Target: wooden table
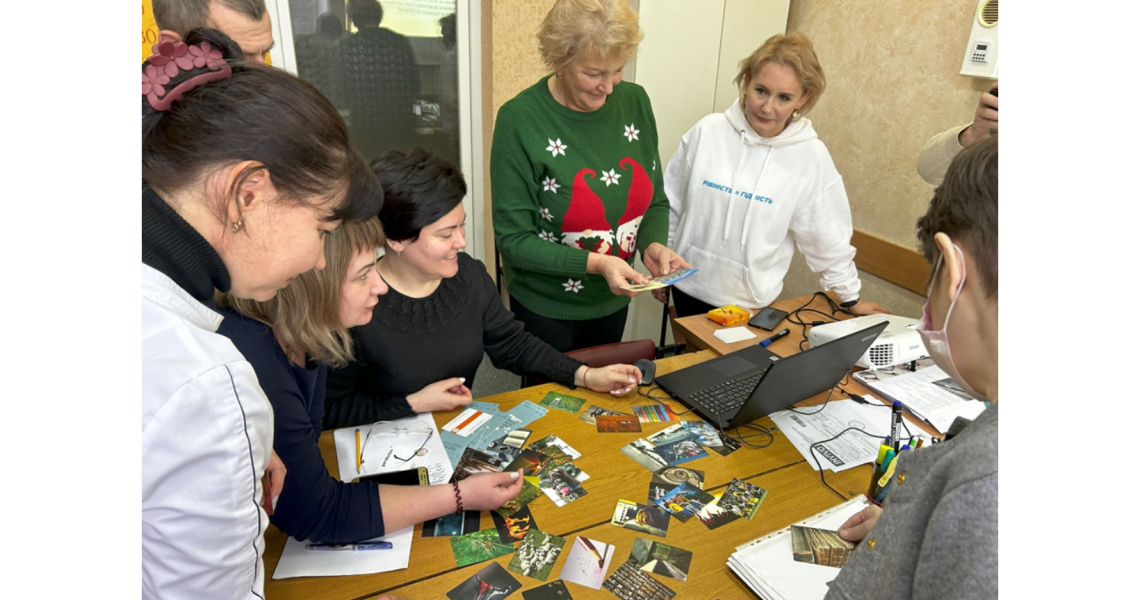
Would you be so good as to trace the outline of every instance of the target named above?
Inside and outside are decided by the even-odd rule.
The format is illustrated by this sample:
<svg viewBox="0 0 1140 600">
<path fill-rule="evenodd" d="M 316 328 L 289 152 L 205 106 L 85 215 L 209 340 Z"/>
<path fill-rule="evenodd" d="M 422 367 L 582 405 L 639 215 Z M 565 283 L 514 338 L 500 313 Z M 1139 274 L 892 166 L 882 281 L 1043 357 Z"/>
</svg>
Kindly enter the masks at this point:
<svg viewBox="0 0 1140 600">
<path fill-rule="evenodd" d="M 675 320 L 675 324 L 678 332 L 684 337 L 687 344 L 691 344 L 701 350 L 710 350 L 720 356 L 755 344 L 786 327 L 791 329 L 791 333 L 786 339 L 794 339 L 798 351 L 798 342 L 803 339 L 803 328 L 786 320 L 777 325 L 773 331 L 768 331 L 742 323 L 735 324 L 728 327 L 745 327 L 759 337 L 730 344 L 722 341 L 714 335 L 716 331 L 727 328 L 702 315 L 695 315 Z M 774 302 L 770 306 L 790 313 L 794 310 L 803 307 L 820 311 L 829 315 L 833 312 L 827 302 L 823 298 L 810 295 Z M 808 323 L 814 320 L 832 320 L 816 313 L 805 311 L 801 319 Z M 833 316 L 841 321 L 852 317 L 843 313 L 838 313 Z M 833 292 L 828 294 L 838 305 L 838 299 Z M 786 355 L 797 350 L 787 352 L 776 352 L 777 354 Z M 752 311 L 754 316 L 758 311 Z"/>
<path fill-rule="evenodd" d="M 589 494 L 561 508 L 543 496 L 529 504 L 537 529 L 565 538 L 569 546 L 579 534 L 616 546 L 607 577 L 627 558 L 638 535 L 693 552 L 693 562 L 686 582 L 651 575 L 684 598 L 751 598 L 755 597 L 725 563 L 736 546 L 840 503 L 841 499 L 822 485 L 819 475 L 767 417 L 756 423 L 774 430 L 772 443 L 762 450 L 744 447 L 725 457 L 715 454 L 682 465 L 705 472 L 705 489 L 718 495 L 736 476 L 770 491 L 754 521 L 740 519 L 711 531 L 694 518 L 682 523 L 672 518 L 665 539 L 641 534 L 608 524 L 619 498 L 645 503 L 652 474 L 619 452 L 620 447 L 675 423 L 643 423 L 641 433 L 597 433 L 595 427 L 566 412 L 551 409 L 546 416 L 530 424 L 532 442 L 554 433 L 583 454 L 573 462 L 591 477 L 582 485 Z M 486 566 L 487 562 L 456 568 L 449 538 L 424 538 L 416 525 L 409 569 L 371 575 L 270 580 L 287 538 L 273 526 L 266 532 L 266 600 L 309 599 L 356 599 L 391 593 L 410 599 L 439 598 Z M 825 475 L 829 484 L 850 499 L 865 492 L 872 468 L 867 465 Z M 620 398 L 579 389 L 569 392 L 601 407 L 632 414 L 631 406 L 653 403 L 640 395 Z M 504 412 L 526 399 L 537 402 L 549 391 L 566 389 L 558 384 L 548 384 L 480 399 L 498 404 Z M 713 357 L 712 353 L 704 351 L 658 360 L 658 374 L 664 374 Z M 338 473 L 331 432 L 323 432 L 320 442 L 322 454 L 332 473 Z M 615 598 L 610 592 L 568 583 L 575 599 Z M 791 354 L 802 337 L 796 332 L 772 346 L 779 354 Z M 570 551 L 566 548 L 555 565 L 548 581 L 556 580 Z M 512 573 L 527 590 L 544 584 L 536 579 Z M 443 425 L 459 412 L 435 413 L 436 425 Z M 480 529 L 494 529 L 490 514 L 483 512 Z M 826 395 L 822 394 L 800 404 L 807 405 L 822 403 Z M 513 555 L 493 559 L 505 568 Z M 669 401 L 679 413 L 684 410 L 679 404 Z M 767 441 L 761 438 L 749 438 L 750 443 Z"/>
</svg>

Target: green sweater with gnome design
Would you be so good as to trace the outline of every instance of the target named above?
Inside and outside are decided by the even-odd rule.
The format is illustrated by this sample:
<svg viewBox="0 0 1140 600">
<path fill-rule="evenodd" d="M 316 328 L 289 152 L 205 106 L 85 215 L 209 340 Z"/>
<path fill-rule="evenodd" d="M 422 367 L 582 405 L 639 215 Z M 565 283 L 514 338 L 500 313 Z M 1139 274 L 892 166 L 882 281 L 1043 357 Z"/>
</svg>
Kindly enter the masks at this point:
<svg viewBox="0 0 1140 600">
<path fill-rule="evenodd" d="M 602 108 L 592 112 L 578 112 L 562 106 L 550 94 L 545 77 L 500 107 L 495 125 L 490 166 L 495 237 L 510 293 L 529 309 L 545 317 L 566 320 L 584 320 L 608 316 L 629 304 L 630 297 L 613 295 L 603 275 L 586 275 L 588 251 L 617 255 L 632 264 L 634 253 L 655 242 L 667 244 L 669 204 L 664 192 L 656 126 L 649 98 L 642 87 L 630 82 L 618 83 Z"/>
</svg>

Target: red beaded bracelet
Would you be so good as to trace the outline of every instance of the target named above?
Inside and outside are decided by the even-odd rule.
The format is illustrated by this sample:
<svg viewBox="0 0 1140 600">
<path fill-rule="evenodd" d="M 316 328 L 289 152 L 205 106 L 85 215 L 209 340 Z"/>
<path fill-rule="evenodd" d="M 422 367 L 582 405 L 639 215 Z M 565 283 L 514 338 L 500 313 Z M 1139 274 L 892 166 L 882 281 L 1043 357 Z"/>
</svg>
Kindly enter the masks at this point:
<svg viewBox="0 0 1140 600">
<path fill-rule="evenodd" d="M 458 482 L 452 482 L 453 487 L 456 500 L 457 508 L 454 514 L 459 515 L 463 514 L 464 511 L 459 487 Z"/>
</svg>

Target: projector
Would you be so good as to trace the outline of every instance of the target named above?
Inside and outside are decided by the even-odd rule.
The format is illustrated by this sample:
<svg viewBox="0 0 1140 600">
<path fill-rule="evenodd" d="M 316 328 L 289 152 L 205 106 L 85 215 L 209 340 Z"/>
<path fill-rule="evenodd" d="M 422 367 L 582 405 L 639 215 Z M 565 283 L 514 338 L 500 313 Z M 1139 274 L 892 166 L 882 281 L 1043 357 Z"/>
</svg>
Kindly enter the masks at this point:
<svg viewBox="0 0 1140 600">
<path fill-rule="evenodd" d="M 885 321 L 889 323 L 887 327 L 855 365 L 866 368 L 878 369 L 919 359 L 928 355 L 927 351 L 917 330 L 920 320 L 892 315 L 869 315 L 812 327 L 809 331 L 807 337 L 810 347 L 815 347 L 852 333 L 872 326 Z"/>
</svg>

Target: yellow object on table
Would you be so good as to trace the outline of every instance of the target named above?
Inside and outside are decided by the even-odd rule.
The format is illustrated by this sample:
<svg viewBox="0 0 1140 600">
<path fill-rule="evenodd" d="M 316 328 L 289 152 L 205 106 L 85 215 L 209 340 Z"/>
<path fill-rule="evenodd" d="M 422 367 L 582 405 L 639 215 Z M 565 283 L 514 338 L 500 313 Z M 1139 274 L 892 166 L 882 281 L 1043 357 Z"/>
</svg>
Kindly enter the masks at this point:
<svg viewBox="0 0 1140 600">
<path fill-rule="evenodd" d="M 749 311 L 735 305 L 728 305 L 712 310 L 707 313 L 708 318 L 722 325 L 727 326 L 748 321 L 752 315 Z"/>
</svg>

